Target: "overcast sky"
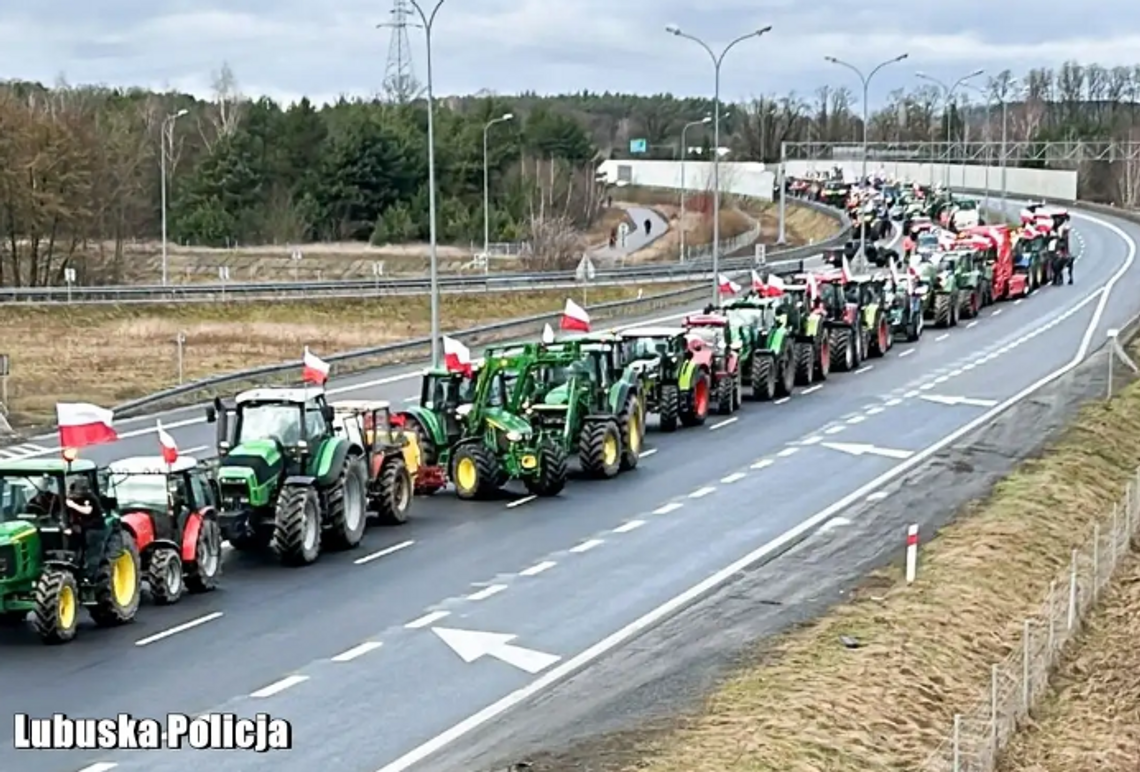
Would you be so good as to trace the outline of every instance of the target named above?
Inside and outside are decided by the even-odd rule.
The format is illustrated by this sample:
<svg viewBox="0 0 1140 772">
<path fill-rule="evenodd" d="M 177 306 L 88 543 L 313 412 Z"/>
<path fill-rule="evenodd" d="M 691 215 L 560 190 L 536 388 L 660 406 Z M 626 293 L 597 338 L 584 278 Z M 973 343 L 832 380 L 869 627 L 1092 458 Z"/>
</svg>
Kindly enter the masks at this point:
<svg viewBox="0 0 1140 772">
<path fill-rule="evenodd" d="M 917 69 L 951 81 L 975 68 L 1023 70 L 1073 59 L 1110 66 L 1140 64 L 1140 5 L 1134 0 L 1021 0 L 900 3 L 896 0 L 461 0 L 446 0 L 434 26 L 434 66 L 436 94 L 533 91 L 548 93 L 582 90 L 698 95 L 712 93 L 712 67 L 707 55 L 694 43 L 667 35 L 662 27 L 673 22 L 717 48 L 746 31 L 770 24 L 775 28 L 762 39 L 742 42 L 725 59 L 722 94 L 728 99 L 794 91 L 807 96 L 826 83 L 859 86 L 853 74 L 821 60 L 830 54 L 867 68 L 905 50 L 911 59 L 887 69 L 873 82 L 871 104 L 880 103 L 891 89 L 914 84 Z M 208 95 L 212 74 L 228 61 L 244 93 L 291 101 L 305 94 L 318 101 L 377 92 L 383 80 L 390 32 L 374 26 L 389 19 L 390 0 L 6 0 L 0 6 L 0 77 L 52 81 L 172 88 Z M 426 75 L 424 34 L 409 30 L 417 76 Z"/>
</svg>

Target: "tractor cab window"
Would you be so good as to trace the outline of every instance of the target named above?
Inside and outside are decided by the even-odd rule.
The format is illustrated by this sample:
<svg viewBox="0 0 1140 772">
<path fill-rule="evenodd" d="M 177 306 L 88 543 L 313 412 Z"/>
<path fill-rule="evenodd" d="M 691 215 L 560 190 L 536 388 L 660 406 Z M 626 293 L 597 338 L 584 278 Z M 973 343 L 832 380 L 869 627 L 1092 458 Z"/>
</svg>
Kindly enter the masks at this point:
<svg viewBox="0 0 1140 772">
<path fill-rule="evenodd" d="M 510 372 L 500 371 L 493 376 L 489 388 L 487 398 L 487 404 L 489 407 L 500 408 L 506 407 L 508 403 L 508 396 L 511 389 L 518 380 L 518 372 Z"/>
<path fill-rule="evenodd" d="M 0 477 L 0 523 L 16 520 L 20 515 L 27 514 L 45 515 L 51 513 L 54 504 L 58 499 L 58 483 L 53 477 L 33 478 L 14 475 Z"/>
<path fill-rule="evenodd" d="M 957 258 L 955 257 L 946 256 L 940 259 L 938 266 L 939 270 L 952 272 L 955 270 L 957 263 Z"/>
<path fill-rule="evenodd" d="M 190 473 L 189 477 L 192 500 L 191 504 L 196 510 L 206 507 L 216 507 L 217 503 L 213 489 L 210 485 L 204 473 L 198 469 Z"/>
<path fill-rule="evenodd" d="M 169 504 L 169 493 L 166 473 L 157 469 L 152 473 L 133 472 L 129 473 L 112 473 L 110 479 L 110 491 L 119 500 L 121 510 L 140 509 L 166 511 Z"/>
<path fill-rule="evenodd" d="M 847 303 L 854 304 L 859 304 L 861 299 L 862 290 L 860 285 L 856 283 L 848 283 L 843 286 L 844 297 Z"/>
<path fill-rule="evenodd" d="M 250 403 L 239 406 L 239 425 L 237 439 L 238 444 L 254 440 L 275 439 L 286 447 L 294 447 L 301 439 L 301 411 L 296 403 Z"/>
<path fill-rule="evenodd" d="M 861 305 L 869 305 L 877 303 L 882 291 L 880 286 L 870 282 L 860 284 L 860 301 Z"/>
<path fill-rule="evenodd" d="M 326 419 L 320 403 L 315 401 L 311 401 L 305 404 L 305 439 L 310 445 L 314 445 L 330 434 L 331 430 Z"/>
<path fill-rule="evenodd" d="M 938 247 L 938 236 L 930 230 L 919 233 L 915 240 L 917 250 L 926 251 L 932 251 Z"/>
<path fill-rule="evenodd" d="M 722 351 L 725 349 L 725 343 L 721 329 L 714 327 L 698 327 L 690 328 L 690 334 L 715 350 Z"/>
<path fill-rule="evenodd" d="M 628 355 L 630 360 L 644 359 L 664 355 L 667 351 L 668 344 L 664 339 L 644 337 L 645 338 L 634 338 L 629 340 L 627 346 Z"/>
</svg>

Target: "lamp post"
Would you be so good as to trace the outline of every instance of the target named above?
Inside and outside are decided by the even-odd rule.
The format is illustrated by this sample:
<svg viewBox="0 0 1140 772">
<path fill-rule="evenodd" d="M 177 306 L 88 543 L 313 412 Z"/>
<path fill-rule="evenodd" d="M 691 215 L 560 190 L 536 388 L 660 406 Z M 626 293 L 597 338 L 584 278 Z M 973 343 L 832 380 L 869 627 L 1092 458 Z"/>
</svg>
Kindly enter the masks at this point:
<svg viewBox="0 0 1140 772">
<path fill-rule="evenodd" d="M 181 109 L 175 113 L 168 115 L 163 121 L 160 128 L 160 185 L 161 207 L 161 250 L 162 286 L 167 286 L 169 282 L 167 208 L 167 184 L 168 142 L 172 146 L 169 155 L 173 155 L 173 131 L 174 123 L 180 118 L 188 114 L 188 109 Z"/>
<path fill-rule="evenodd" d="M 681 181 L 680 218 L 680 261 L 684 262 L 685 258 L 686 240 L 685 208 L 686 200 L 686 165 L 687 149 L 686 136 L 687 130 L 691 127 L 712 122 L 712 116 L 705 116 L 703 119 L 686 123 L 683 127 L 681 133 L 681 162 L 680 171 Z"/>
<path fill-rule="evenodd" d="M 992 139 L 992 128 L 991 124 L 993 101 L 993 95 L 985 89 L 971 84 L 965 84 L 965 88 L 975 92 L 982 96 L 985 101 L 986 109 L 986 115 L 985 132 L 983 136 L 987 151 L 985 155 L 984 197 L 983 208 L 988 211 L 990 204 L 990 155 L 989 150 Z M 963 144 L 964 149 L 968 144 L 969 133 L 967 123 Z M 965 166 L 963 166 L 962 181 L 962 187 L 966 188 Z"/>
<path fill-rule="evenodd" d="M 437 225 L 436 180 L 434 140 L 434 102 L 432 56 L 432 31 L 436 16 L 445 0 L 437 0 L 430 13 L 426 13 L 418 0 L 408 0 L 423 22 L 426 44 L 426 75 L 429 203 L 429 247 L 431 306 L 431 354 L 433 367 L 438 367 L 440 363 L 440 335 Z"/>
<path fill-rule="evenodd" d="M 720 245 L 719 241 L 720 185 L 719 171 L 720 143 L 720 74 L 723 61 L 728 52 L 739 43 L 752 38 L 761 36 L 773 29 L 770 25 L 734 39 L 724 47 L 719 56 L 701 39 L 685 32 L 676 25 L 668 25 L 665 30 L 674 36 L 688 39 L 700 45 L 709 55 L 714 67 L 714 152 L 713 165 L 714 187 L 713 238 L 712 250 L 713 266 L 713 304 L 720 302 L 719 285 L 719 255 Z"/>
<path fill-rule="evenodd" d="M 489 184 L 489 169 L 488 136 L 490 128 L 496 124 L 511 121 L 514 117 L 512 113 L 506 113 L 500 117 L 487 122 L 483 130 L 483 186 L 484 208 L 484 235 L 483 252 L 485 263 L 485 270 L 489 270 L 489 209 L 490 205 Z"/>
<path fill-rule="evenodd" d="M 1001 176 L 1001 205 L 1004 214 L 1007 200 L 1007 148 L 1008 126 L 1008 104 L 1009 90 L 1020 86 L 1018 80 L 1012 78 L 1005 82 L 1002 92 L 997 95 L 1002 107 L 1002 133 L 1000 154 Z"/>
<path fill-rule="evenodd" d="M 952 125 L 949 111 L 954 93 L 961 85 L 972 79 L 980 76 L 985 73 L 983 69 L 978 69 L 960 78 L 950 86 L 940 80 L 921 71 L 916 73 L 917 77 L 933 83 L 942 89 L 944 96 L 944 114 L 946 118 L 946 138 L 947 156 L 944 164 L 944 178 L 946 187 L 949 187 L 949 149 L 952 139 Z"/>
<path fill-rule="evenodd" d="M 865 181 L 867 177 L 869 114 L 869 86 L 872 79 L 880 70 L 892 64 L 908 59 L 909 53 L 903 53 L 877 65 L 866 75 L 856 66 L 832 56 L 824 56 L 826 61 L 846 68 L 854 72 L 861 81 L 863 90 L 862 105 L 862 157 L 861 180 Z M 860 215 L 860 245 L 861 253 L 865 256 L 866 244 L 866 223 L 864 218 Z"/>
</svg>

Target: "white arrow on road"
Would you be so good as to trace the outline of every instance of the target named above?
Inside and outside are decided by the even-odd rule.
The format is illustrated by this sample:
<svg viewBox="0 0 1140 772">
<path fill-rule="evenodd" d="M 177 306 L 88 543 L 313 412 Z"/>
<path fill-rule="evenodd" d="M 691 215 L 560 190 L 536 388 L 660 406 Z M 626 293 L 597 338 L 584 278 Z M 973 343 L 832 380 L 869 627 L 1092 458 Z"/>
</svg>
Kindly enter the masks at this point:
<svg viewBox="0 0 1140 772">
<path fill-rule="evenodd" d="M 871 444 L 853 443 L 823 442 L 821 446 L 855 456 L 872 455 L 901 460 L 909 458 L 914 454 L 910 451 L 879 447 Z"/>
<path fill-rule="evenodd" d="M 513 635 L 439 627 L 433 627 L 432 631 L 462 659 L 469 664 L 485 656 L 489 656 L 534 675 L 560 661 L 561 657 L 511 644 L 518 636 Z"/>
<path fill-rule="evenodd" d="M 937 395 L 931 395 L 921 395 L 921 398 L 927 401 L 948 406 L 959 406 L 963 405 L 981 407 L 992 407 L 998 404 L 997 400 L 980 399 L 965 397 Z"/>
</svg>

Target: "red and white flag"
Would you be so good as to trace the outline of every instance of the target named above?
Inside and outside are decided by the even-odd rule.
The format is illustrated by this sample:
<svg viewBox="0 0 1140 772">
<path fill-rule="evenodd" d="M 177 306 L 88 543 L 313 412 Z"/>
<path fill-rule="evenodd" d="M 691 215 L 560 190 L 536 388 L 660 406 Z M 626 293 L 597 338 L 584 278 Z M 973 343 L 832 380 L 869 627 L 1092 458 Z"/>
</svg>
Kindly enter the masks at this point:
<svg viewBox="0 0 1140 772">
<path fill-rule="evenodd" d="M 472 371 L 472 363 L 469 349 L 463 343 L 444 335 L 442 339 L 444 358 L 444 366 L 448 371 L 470 375 Z"/>
<path fill-rule="evenodd" d="M 322 385 L 327 382 L 330 369 L 330 365 L 326 362 L 311 352 L 307 346 L 304 348 L 302 380 L 306 383 L 311 383 L 317 385 Z"/>
<path fill-rule="evenodd" d="M 571 299 L 567 299 L 559 327 L 564 330 L 583 332 L 589 332 L 591 328 L 590 325 L 590 317 L 586 310 L 576 303 Z"/>
<path fill-rule="evenodd" d="M 763 294 L 766 289 L 767 285 L 756 270 L 751 270 L 752 289 L 759 294 Z"/>
<path fill-rule="evenodd" d="M 542 336 L 542 342 L 545 344 L 551 344 L 555 342 L 555 334 L 553 329 L 549 323 L 545 324 Z"/>
<path fill-rule="evenodd" d="M 851 282 L 853 278 L 853 274 L 848 260 L 846 255 L 843 255 L 841 262 L 841 270 L 842 280 L 844 283 Z"/>
<path fill-rule="evenodd" d="M 819 283 L 814 273 L 808 273 L 806 276 L 806 283 L 808 299 L 813 302 L 820 298 L 821 295 Z"/>
<path fill-rule="evenodd" d="M 113 442 L 119 438 L 113 426 L 113 411 L 88 403 L 58 403 L 56 407 L 60 447 L 66 449 L 76 449 L 92 445 Z"/>
<path fill-rule="evenodd" d="M 899 286 L 901 282 L 896 263 L 893 258 L 889 262 L 889 270 L 892 282 L 895 286 Z"/>
<path fill-rule="evenodd" d="M 156 422 L 157 430 L 157 435 L 160 446 L 162 458 L 167 465 L 173 465 L 177 460 L 179 455 L 177 445 L 174 439 L 163 427 L 160 422 Z"/>
<path fill-rule="evenodd" d="M 764 293 L 765 297 L 778 297 L 784 294 L 786 286 L 783 280 L 778 275 L 770 275 Z"/>
<path fill-rule="evenodd" d="M 718 274 L 717 278 L 719 291 L 721 295 L 735 295 L 741 291 L 741 287 L 724 274 Z"/>
</svg>

